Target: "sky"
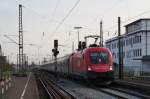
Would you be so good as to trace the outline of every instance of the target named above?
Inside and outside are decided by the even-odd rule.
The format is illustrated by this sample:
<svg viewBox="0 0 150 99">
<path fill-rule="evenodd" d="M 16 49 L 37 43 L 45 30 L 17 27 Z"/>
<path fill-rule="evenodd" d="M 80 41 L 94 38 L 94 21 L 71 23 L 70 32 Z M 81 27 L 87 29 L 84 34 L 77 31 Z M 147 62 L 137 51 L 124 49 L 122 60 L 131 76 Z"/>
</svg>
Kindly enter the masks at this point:
<svg viewBox="0 0 150 99">
<path fill-rule="evenodd" d="M 84 36 L 90 35 L 99 34 L 99 24 L 102 19 L 103 23 L 104 41 L 117 35 L 117 17 L 121 16 L 122 34 L 125 33 L 124 29 L 124 25 L 128 24 L 140 18 L 150 18 L 150 0 L 0 0 L 0 42 L 4 54 L 9 57 L 10 62 L 16 62 L 16 58 L 18 51 L 18 45 L 7 39 L 4 35 L 8 36 L 15 41 L 18 42 L 18 19 L 19 13 L 18 15 L 19 10 L 18 5 L 22 3 L 23 9 L 23 24 L 24 46 L 24 53 L 28 55 L 30 61 L 37 61 L 35 62 L 41 61 L 44 57 L 49 59 L 52 57 L 52 53 L 53 43 L 54 39 L 58 39 L 59 45 L 59 50 L 60 52 L 59 57 L 66 55 L 72 52 L 72 44 L 74 41 L 74 48 L 77 49 L 77 30 L 74 29 L 75 26 L 79 26 L 84 27 L 80 31 L 80 40 L 84 40 Z M 75 8 L 69 13 L 69 12 L 74 6 L 78 2 L 79 2 Z M 90 42 L 94 42 L 91 39 Z M 64 22 L 62 20 L 65 18 Z M 68 13 L 70 14 L 67 16 Z"/>
</svg>

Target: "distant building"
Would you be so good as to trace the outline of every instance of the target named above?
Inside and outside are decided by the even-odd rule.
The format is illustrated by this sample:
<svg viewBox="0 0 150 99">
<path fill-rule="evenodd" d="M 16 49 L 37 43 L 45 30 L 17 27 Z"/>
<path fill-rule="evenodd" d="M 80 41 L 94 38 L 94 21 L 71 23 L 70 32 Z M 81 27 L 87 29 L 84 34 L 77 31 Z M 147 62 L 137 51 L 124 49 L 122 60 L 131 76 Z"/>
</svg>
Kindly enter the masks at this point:
<svg viewBox="0 0 150 99">
<path fill-rule="evenodd" d="M 4 63 L 6 63 L 6 56 L 3 56 L 2 51 L 1 44 L 0 46 L 0 66 Z"/>
<path fill-rule="evenodd" d="M 134 72 L 135 75 L 139 75 L 143 73 L 148 72 L 150 73 L 150 19 L 140 19 L 138 20 L 126 25 L 125 28 L 126 30 L 124 35 L 123 33 L 121 40 L 121 44 L 123 47 L 124 69 L 129 72 L 130 71 Z M 105 42 L 107 48 L 109 48 L 112 52 L 114 64 L 118 64 L 118 38 L 116 37 L 110 39 Z"/>
<path fill-rule="evenodd" d="M 3 56 L 2 53 L 1 44 L 0 47 L 0 81 L 2 78 L 2 70 L 4 69 L 4 65 L 6 62 L 6 56 Z"/>
</svg>

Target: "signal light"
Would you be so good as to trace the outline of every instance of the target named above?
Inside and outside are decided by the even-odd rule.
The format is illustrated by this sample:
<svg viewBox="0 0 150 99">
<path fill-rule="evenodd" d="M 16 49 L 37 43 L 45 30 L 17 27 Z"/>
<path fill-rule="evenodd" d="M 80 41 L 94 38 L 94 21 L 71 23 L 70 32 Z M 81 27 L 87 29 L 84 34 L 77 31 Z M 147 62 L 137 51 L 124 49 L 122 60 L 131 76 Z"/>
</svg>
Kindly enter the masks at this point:
<svg viewBox="0 0 150 99">
<path fill-rule="evenodd" d="M 54 54 L 54 56 L 56 56 L 60 53 L 59 52 L 57 49 Z"/>
<path fill-rule="evenodd" d="M 53 55 L 56 56 L 60 53 L 59 52 L 57 49 L 52 49 Z"/>
<path fill-rule="evenodd" d="M 82 49 L 85 49 L 86 47 L 86 42 L 82 42 Z"/>
<path fill-rule="evenodd" d="M 53 54 L 55 51 L 55 49 L 52 49 Z"/>
<path fill-rule="evenodd" d="M 78 48 L 78 50 L 81 50 L 82 48 L 82 43 L 83 42 L 79 41 Z"/>
<path fill-rule="evenodd" d="M 58 48 L 58 40 L 54 40 L 54 48 Z"/>
</svg>

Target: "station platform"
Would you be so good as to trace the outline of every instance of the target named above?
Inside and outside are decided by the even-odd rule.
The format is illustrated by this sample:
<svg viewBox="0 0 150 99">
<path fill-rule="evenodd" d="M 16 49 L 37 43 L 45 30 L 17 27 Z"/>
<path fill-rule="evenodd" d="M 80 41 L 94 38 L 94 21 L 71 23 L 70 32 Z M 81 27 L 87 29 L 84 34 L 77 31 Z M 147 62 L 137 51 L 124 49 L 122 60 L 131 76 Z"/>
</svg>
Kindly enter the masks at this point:
<svg viewBox="0 0 150 99">
<path fill-rule="evenodd" d="M 30 73 L 28 77 L 12 77 L 12 85 L 10 89 L 6 92 L 4 94 L 2 97 L 2 99 L 39 99 L 39 96 L 38 89 L 34 75 L 31 73 Z"/>
</svg>

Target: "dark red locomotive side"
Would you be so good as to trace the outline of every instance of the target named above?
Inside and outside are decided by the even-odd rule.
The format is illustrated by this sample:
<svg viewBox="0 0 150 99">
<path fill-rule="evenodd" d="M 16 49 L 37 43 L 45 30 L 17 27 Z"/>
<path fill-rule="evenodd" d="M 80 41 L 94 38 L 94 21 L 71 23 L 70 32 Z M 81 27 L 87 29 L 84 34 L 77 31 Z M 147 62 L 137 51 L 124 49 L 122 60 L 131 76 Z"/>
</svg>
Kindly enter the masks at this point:
<svg viewBox="0 0 150 99">
<path fill-rule="evenodd" d="M 109 49 L 102 47 L 91 47 L 86 49 L 85 49 L 77 52 L 71 55 L 69 59 L 69 67 L 70 72 L 72 75 L 81 77 L 85 79 L 93 80 L 98 81 L 112 81 L 114 76 L 113 75 L 113 68 L 112 55 L 110 51 L 109 50 Z"/>
<path fill-rule="evenodd" d="M 66 76 L 78 78 L 90 81 L 97 83 L 108 84 L 112 81 L 114 77 L 113 74 L 113 69 L 112 64 L 113 66 L 112 59 L 112 55 L 108 48 L 101 47 L 88 47 L 90 48 L 86 48 L 83 50 L 78 51 L 72 54 L 68 55 L 64 57 L 58 58 L 57 63 L 57 73 L 59 73 L 61 75 L 66 75 Z M 55 68 L 55 61 L 53 60 L 45 64 L 40 68 L 42 68 L 52 73 L 56 73 Z"/>
</svg>

